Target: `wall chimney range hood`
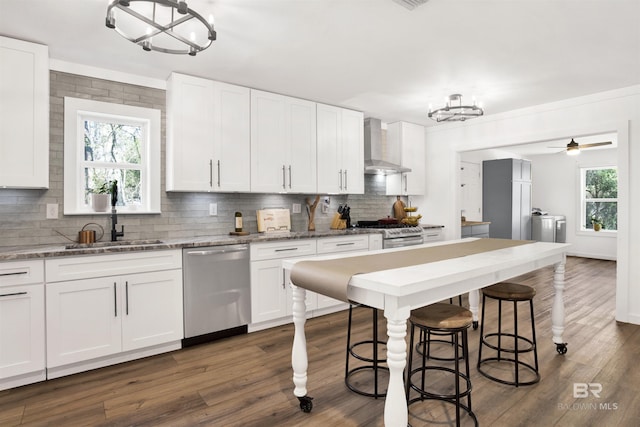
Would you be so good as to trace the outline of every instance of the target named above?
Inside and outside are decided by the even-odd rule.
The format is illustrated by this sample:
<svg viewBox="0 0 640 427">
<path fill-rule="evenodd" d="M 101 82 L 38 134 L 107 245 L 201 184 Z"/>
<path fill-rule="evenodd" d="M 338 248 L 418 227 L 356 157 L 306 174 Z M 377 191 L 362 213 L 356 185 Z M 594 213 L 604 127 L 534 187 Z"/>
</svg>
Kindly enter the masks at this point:
<svg viewBox="0 0 640 427">
<path fill-rule="evenodd" d="M 389 175 L 407 172 L 411 172 L 411 169 L 400 165 L 400 146 L 394 146 L 387 141 L 383 141 L 381 119 L 367 118 L 364 121 L 364 140 L 365 174 L 380 174 Z"/>
</svg>

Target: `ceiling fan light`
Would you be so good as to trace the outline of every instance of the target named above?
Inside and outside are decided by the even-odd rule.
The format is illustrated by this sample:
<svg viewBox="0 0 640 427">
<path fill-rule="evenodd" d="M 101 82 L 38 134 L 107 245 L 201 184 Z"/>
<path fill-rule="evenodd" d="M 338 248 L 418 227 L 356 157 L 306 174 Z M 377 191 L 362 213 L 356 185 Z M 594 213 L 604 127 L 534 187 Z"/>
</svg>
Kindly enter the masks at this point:
<svg viewBox="0 0 640 427">
<path fill-rule="evenodd" d="M 578 155 L 580 154 L 580 150 L 579 147 L 567 147 L 566 154 L 572 156 Z"/>
</svg>

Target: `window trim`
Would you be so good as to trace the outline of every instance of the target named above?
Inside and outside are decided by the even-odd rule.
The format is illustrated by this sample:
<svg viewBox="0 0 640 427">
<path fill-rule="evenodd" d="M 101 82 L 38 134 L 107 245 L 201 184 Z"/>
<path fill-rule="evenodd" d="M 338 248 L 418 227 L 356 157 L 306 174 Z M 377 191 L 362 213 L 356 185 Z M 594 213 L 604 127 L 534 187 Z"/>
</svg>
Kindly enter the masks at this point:
<svg viewBox="0 0 640 427">
<path fill-rule="evenodd" d="M 84 199 L 82 181 L 82 170 L 81 166 L 84 162 L 84 134 L 81 117 L 86 116 L 115 118 L 120 118 L 125 122 L 134 121 L 148 123 L 144 132 L 148 134 L 141 151 L 144 155 L 140 170 L 144 175 L 145 191 L 146 199 L 141 206 L 118 207 L 118 214 L 155 214 L 160 213 L 161 201 L 161 114 L 160 110 L 148 108 L 69 97 L 64 97 L 64 215 L 107 215 L 111 212 L 95 212 L 88 206 L 84 205 Z"/>
<path fill-rule="evenodd" d="M 587 228 L 585 224 L 582 223 L 582 219 L 586 218 L 586 206 L 587 200 L 585 196 L 585 188 L 586 172 L 587 170 L 610 169 L 615 169 L 618 171 L 617 165 L 597 165 L 589 166 L 585 165 L 578 167 L 578 192 L 579 196 L 578 201 L 578 214 L 579 221 L 577 221 L 578 227 L 578 234 L 593 236 L 612 237 L 616 235 L 618 230 L 603 229 L 597 232 L 591 228 Z M 600 201 L 606 201 L 619 203 L 619 198 L 608 198 L 604 199 L 596 199 Z"/>
</svg>

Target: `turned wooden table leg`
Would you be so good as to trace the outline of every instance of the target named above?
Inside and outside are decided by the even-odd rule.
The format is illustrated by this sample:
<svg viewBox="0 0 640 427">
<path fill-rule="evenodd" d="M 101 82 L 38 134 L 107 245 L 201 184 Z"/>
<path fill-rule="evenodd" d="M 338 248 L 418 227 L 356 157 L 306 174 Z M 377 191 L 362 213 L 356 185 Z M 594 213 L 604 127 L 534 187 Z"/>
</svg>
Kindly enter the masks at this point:
<svg viewBox="0 0 640 427">
<path fill-rule="evenodd" d="M 308 364 L 306 342 L 304 327 L 306 320 L 306 306 L 305 302 L 306 294 L 306 289 L 292 285 L 293 297 L 293 311 L 294 337 L 292 349 L 292 357 L 293 381 L 295 386 L 294 395 L 299 399 L 301 411 L 310 412 L 312 407 L 311 398 L 307 396 L 307 374 Z"/>
<path fill-rule="evenodd" d="M 555 292 L 551 315 L 552 325 L 553 341 L 556 345 L 557 352 L 564 355 L 567 351 L 567 343 L 563 341 L 562 334 L 565 328 L 564 294 L 565 282 L 565 261 L 558 263 L 554 265 L 554 277 L 553 281 Z"/>
<path fill-rule="evenodd" d="M 384 410 L 384 425 L 387 427 L 406 427 L 408 423 L 408 413 L 404 383 L 404 369 L 406 365 L 406 342 L 407 322 L 410 312 L 409 307 L 404 307 L 400 309 L 392 310 L 385 309 L 385 316 L 387 319 L 387 331 L 388 335 L 387 350 L 387 365 L 389 369 L 389 382 Z"/>
</svg>

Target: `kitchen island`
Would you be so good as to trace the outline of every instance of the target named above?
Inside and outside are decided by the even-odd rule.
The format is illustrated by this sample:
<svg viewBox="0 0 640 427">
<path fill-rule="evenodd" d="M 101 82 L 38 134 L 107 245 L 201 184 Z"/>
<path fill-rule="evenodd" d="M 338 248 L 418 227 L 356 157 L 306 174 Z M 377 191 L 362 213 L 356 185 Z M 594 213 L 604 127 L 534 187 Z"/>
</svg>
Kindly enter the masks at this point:
<svg viewBox="0 0 640 427">
<path fill-rule="evenodd" d="M 566 346 L 562 338 L 564 327 L 564 305 L 563 301 L 564 273 L 568 244 L 536 242 L 425 263 L 418 262 L 408 266 L 404 262 L 402 267 L 353 275 L 348 281 L 347 300 L 383 310 L 387 323 L 388 342 L 387 347 L 387 362 L 390 373 L 384 412 L 385 426 L 407 426 L 408 416 L 403 381 L 403 373 L 406 362 L 406 342 L 407 320 L 412 310 L 470 291 L 471 309 L 477 319 L 478 289 L 553 264 L 555 272 L 553 283 L 555 294 L 552 312 L 552 324 L 553 340 L 559 353 L 564 354 Z M 295 330 L 292 352 L 293 381 L 295 385 L 294 394 L 300 401 L 302 411 L 311 412 L 311 399 L 307 394 L 307 370 L 308 366 L 304 326 L 306 289 L 292 284 L 293 290 L 293 318 Z M 384 253 L 402 252 L 408 256 L 424 247 L 460 245 L 477 239 L 465 239 L 390 250 Z M 283 267 L 291 272 L 302 259 L 292 259 L 283 261 Z M 339 257 L 330 256 L 314 259 L 318 261 L 334 260 Z M 380 253 L 375 251 L 361 257 L 374 256 Z M 354 255 L 340 256 L 348 261 Z"/>
</svg>

